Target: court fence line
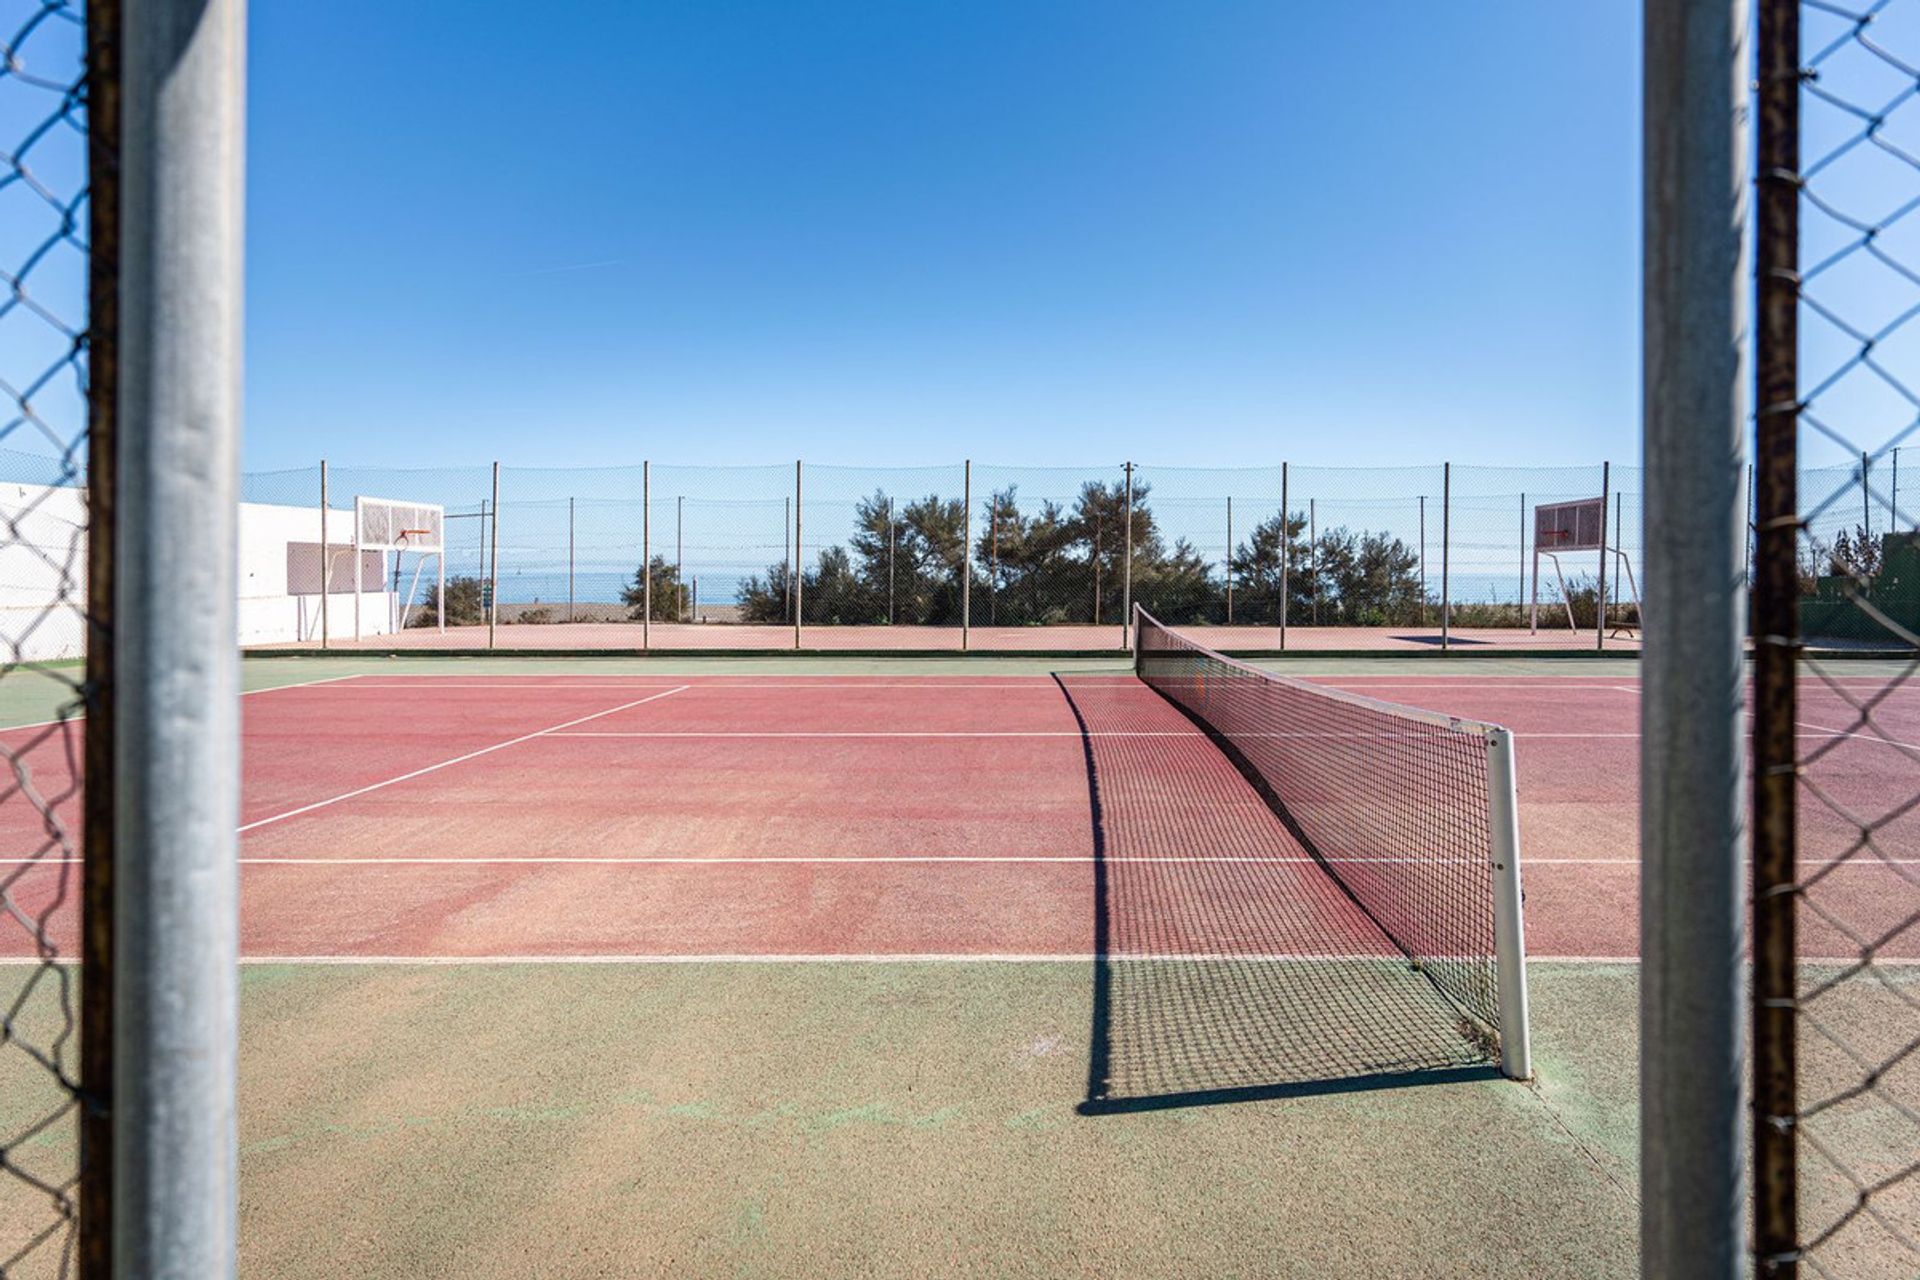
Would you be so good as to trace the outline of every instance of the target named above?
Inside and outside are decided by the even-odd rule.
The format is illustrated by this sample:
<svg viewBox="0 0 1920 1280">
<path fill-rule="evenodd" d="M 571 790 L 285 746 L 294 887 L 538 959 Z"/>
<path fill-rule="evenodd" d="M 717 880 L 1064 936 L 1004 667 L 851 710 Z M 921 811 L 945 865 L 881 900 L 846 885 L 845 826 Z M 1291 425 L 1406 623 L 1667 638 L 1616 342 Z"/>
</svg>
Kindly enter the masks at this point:
<svg viewBox="0 0 1920 1280">
<path fill-rule="evenodd" d="M 0 448 L 18 460 L 0 519 L 0 699 L 33 709 L 31 724 L 0 743 L 8 787 L 1 799 L 27 843 L 22 858 L 0 870 L 0 953 L 28 963 L 0 967 L 0 1192 L 0 1274 L 53 1274 L 76 1263 L 97 1270 L 110 1255 L 112 1044 L 112 828 L 114 593 L 112 539 L 90 555 L 88 532 L 113 529 L 116 461 L 113 405 L 118 299 L 112 287 L 119 240 L 118 38 L 114 25 L 75 4 L 50 3 L 12 14 L 0 40 L 0 87 L 12 109 L 0 186 L 6 209 L 0 300 Z M 38 661 L 47 650 L 85 659 L 85 665 Z"/>
<path fill-rule="evenodd" d="M 1407 632 L 1445 652 L 1494 632 L 1518 647 L 1636 648 L 1642 620 L 1644 468 L 1599 463 L 1553 467 L 1438 465 L 1353 468 L 1297 465 L 1199 468 L 1124 462 L 1114 466 L 1026 467 L 968 461 L 921 467 L 838 467 L 799 460 L 790 465 L 687 466 L 644 460 L 630 466 L 538 469 L 495 462 L 447 467 L 367 468 L 335 463 L 246 475 L 243 487 L 243 644 L 333 648 L 350 636 L 364 647 L 648 650 L 653 648 L 1122 649 L 1134 602 L 1176 625 L 1212 628 L 1226 648 L 1289 650 L 1293 629 L 1318 628 L 1305 645 L 1343 647 L 1361 633 Z M 1856 493 L 1856 505 L 1834 504 L 1809 533 L 1815 545 L 1867 563 L 1893 564 L 1914 541 L 1912 523 L 1898 516 L 1899 447 L 1880 456 L 1807 471 L 1807 483 Z M 356 497 L 434 504 L 444 511 L 443 563 L 420 580 L 420 555 L 384 552 L 345 572 Z M 1822 585 L 1808 582 L 1806 608 L 1835 645 L 1899 648 L 1905 642 L 1878 623 L 1825 608 Z M 1884 607 L 1920 628 L 1920 574 L 1878 584 Z M 302 573 L 295 560 L 324 546 L 320 569 Z M 448 576 L 442 600 L 431 582 L 439 568 Z"/>
<path fill-rule="evenodd" d="M 1907 0 L 1760 0 L 1757 221 L 1755 650 L 1753 704 L 1751 1061 L 1753 1254 L 1759 1276 L 1914 1274 L 1920 1265 L 1920 1112 L 1920 991 L 1883 959 L 1920 939 L 1920 873 L 1896 855 L 1912 851 L 1920 756 L 1889 716 L 1891 698 L 1920 672 L 1914 658 L 1868 677 L 1841 671 L 1806 642 L 1837 627 L 1877 628 L 1911 651 L 1920 645 L 1920 628 L 1884 584 L 1914 570 L 1911 541 L 1825 536 L 1857 511 L 1863 524 L 1882 508 L 1896 528 L 1909 528 L 1898 494 L 1899 447 L 1920 429 L 1920 394 L 1909 353 L 1920 326 L 1920 157 L 1911 140 L 1920 122 L 1920 6 Z M 1850 783 L 1859 751 L 1895 763 L 1906 783 L 1865 794 Z M 1836 484 L 1800 464 L 1810 446 L 1857 456 L 1858 483 Z M 1844 867 L 1877 877 L 1872 895 L 1836 893 L 1833 872 Z M 1838 952 L 1848 959 L 1835 967 L 1808 958 Z"/>
</svg>

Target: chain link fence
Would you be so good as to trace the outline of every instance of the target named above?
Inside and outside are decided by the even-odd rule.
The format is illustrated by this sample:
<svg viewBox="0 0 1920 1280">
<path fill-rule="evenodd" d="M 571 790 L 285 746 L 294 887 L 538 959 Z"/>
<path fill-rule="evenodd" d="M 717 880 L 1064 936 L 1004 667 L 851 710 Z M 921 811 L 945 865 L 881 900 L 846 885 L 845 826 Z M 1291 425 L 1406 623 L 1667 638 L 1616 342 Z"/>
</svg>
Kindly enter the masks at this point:
<svg viewBox="0 0 1920 1280">
<path fill-rule="evenodd" d="M 89 242 L 107 226 L 95 218 L 89 147 L 110 145 L 105 130 L 89 135 L 87 62 L 89 33 L 81 4 L 48 2 L 0 4 L 0 120 L 6 121 L 0 191 L 0 460 L 5 466 L 0 517 L 0 793 L 0 900 L 0 1275 L 66 1275 L 87 1245 L 76 1230 L 84 1205 L 103 1206 L 98 1177 L 83 1178 L 83 1150 L 101 1154 L 101 1058 L 80 1059 L 83 1035 L 97 1037 L 99 1000 L 82 1000 L 82 897 L 98 901 L 105 875 L 82 877 L 83 834 L 98 831 L 83 811 L 82 780 L 105 741 L 88 728 L 102 708 L 104 667 L 86 668 L 90 623 L 106 619 L 89 601 Z M 89 976 L 103 934 L 90 911 Z M 91 649 L 104 665 L 106 635 L 96 630 Z M 109 364 L 103 355 L 92 371 L 104 377 Z"/>
<path fill-rule="evenodd" d="M 1138 603 L 1173 625 L 1207 628 L 1211 643 L 1230 649 L 1525 647 L 1630 648 L 1638 644 L 1641 476 L 1637 467 L 1187 467 L 1130 463 L 1042 468 L 963 462 L 910 469 L 787 463 L 719 468 L 645 463 L 576 469 L 473 465 L 418 470 L 316 465 L 246 476 L 242 516 L 242 643 L 265 648 L 642 649 L 1102 650 L 1124 647 L 1129 604 Z M 372 549 L 356 541 L 355 504 L 369 499 L 439 506 L 445 537 L 437 546 Z M 1604 510 L 1582 542 L 1543 544 L 1537 524 L 1558 503 Z"/>
<path fill-rule="evenodd" d="M 248 646 L 460 649 L 956 649 L 1079 650 L 1123 647 L 1126 604 L 1136 601 L 1175 625 L 1205 627 L 1216 646 L 1244 650 L 1482 646 L 1633 649 L 1639 643 L 1644 474 L 1637 465 L 1193 468 L 1142 464 L 1034 468 L 964 462 L 916 469 L 789 464 L 716 467 L 655 464 L 573 469 L 476 464 L 433 469 L 316 465 L 246 475 L 242 516 L 242 642 Z M 1883 542 L 1900 524 L 1903 447 L 1892 444 L 1853 463 L 1802 468 L 1800 488 L 1826 496 L 1809 516 L 1801 573 L 1807 636 L 1825 647 L 1903 648 L 1920 623 L 1920 573 Z M 434 552 L 355 549 L 355 502 L 367 498 L 443 507 L 444 543 Z M 1596 532 L 1575 545 L 1542 540 L 1542 520 L 1568 506 L 1591 507 Z M 0 476 L 32 489 L 49 463 L 0 453 Z M 77 631 L 35 633 L 35 656 L 77 653 Z M 1860 584 L 1895 629 L 1843 599 L 1841 578 Z M 1907 456 L 1907 502 L 1920 481 Z"/>
<path fill-rule="evenodd" d="M 1807 645 L 1823 638 L 1920 646 L 1920 536 L 1900 484 L 1901 445 L 1920 431 L 1920 17 L 1911 0 L 1853 4 L 1767 0 L 1760 7 L 1759 263 L 1754 885 L 1755 1255 L 1763 1276 L 1880 1277 L 1920 1274 L 1920 965 L 1920 712 L 1913 659 L 1870 665 L 1837 661 Z"/>
</svg>

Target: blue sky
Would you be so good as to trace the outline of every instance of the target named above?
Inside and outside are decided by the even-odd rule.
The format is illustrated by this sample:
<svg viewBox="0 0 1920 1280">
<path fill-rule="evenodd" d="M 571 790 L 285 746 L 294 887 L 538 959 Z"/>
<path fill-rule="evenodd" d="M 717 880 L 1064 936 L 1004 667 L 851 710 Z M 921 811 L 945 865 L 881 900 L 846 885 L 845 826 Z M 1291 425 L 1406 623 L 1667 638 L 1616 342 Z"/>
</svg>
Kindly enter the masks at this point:
<svg viewBox="0 0 1920 1280">
<path fill-rule="evenodd" d="M 1499 0 L 1455 6 L 1397 1 L 1358 8 L 1244 0 L 1197 3 L 556 1 L 552 4 L 327 2 L 254 5 L 250 73 L 248 468 L 310 463 L 590 465 L 631 461 L 913 463 L 938 461 L 1354 464 L 1636 461 L 1638 452 L 1638 5 Z"/>
</svg>

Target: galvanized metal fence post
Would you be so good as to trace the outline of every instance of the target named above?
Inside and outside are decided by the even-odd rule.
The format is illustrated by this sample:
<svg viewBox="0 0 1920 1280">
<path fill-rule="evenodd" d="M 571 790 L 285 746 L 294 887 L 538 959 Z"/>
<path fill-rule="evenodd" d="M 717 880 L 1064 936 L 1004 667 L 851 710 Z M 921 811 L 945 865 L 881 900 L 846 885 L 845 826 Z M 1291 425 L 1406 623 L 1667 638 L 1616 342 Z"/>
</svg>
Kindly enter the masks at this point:
<svg viewBox="0 0 1920 1280">
<path fill-rule="evenodd" d="M 1234 577 L 1232 496 L 1226 497 L 1226 555 L 1225 559 L 1226 579 L 1225 612 L 1227 624 L 1231 625 L 1233 621 L 1233 599 Z"/>
<path fill-rule="evenodd" d="M 685 622 L 686 590 L 686 581 L 684 567 L 684 495 L 676 495 L 676 552 L 674 590 L 674 619 L 676 623 Z"/>
<path fill-rule="evenodd" d="M 1606 627 L 1609 547 L 1608 538 L 1608 499 L 1610 495 L 1610 462 L 1602 461 L 1602 489 L 1600 507 L 1600 538 L 1599 567 L 1596 591 L 1596 650 L 1604 650 Z"/>
<path fill-rule="evenodd" d="M 1316 499 L 1310 497 L 1308 514 L 1310 591 L 1310 624 L 1317 627 L 1319 623 L 1318 611 L 1319 588 Z"/>
<path fill-rule="evenodd" d="M 500 462 L 494 461 L 492 471 L 492 506 L 493 516 L 490 532 L 490 555 L 491 563 L 489 572 L 488 649 L 495 647 L 495 633 L 500 604 L 499 589 L 500 473 Z M 356 563 L 356 583 L 358 578 L 358 567 Z"/>
<path fill-rule="evenodd" d="M 642 650 L 650 650 L 650 630 L 652 611 L 652 560 L 650 542 L 650 460 L 642 460 L 642 561 L 641 582 L 642 634 Z"/>
<path fill-rule="evenodd" d="M 568 510 L 568 595 L 567 620 L 572 623 L 575 613 L 575 561 L 576 557 L 575 498 L 570 495 Z"/>
<path fill-rule="evenodd" d="M 87 334 L 86 619 L 84 672 L 86 684 L 82 787 L 79 1064 L 82 1104 L 77 1111 L 79 1150 L 73 1260 L 81 1280 L 111 1280 L 114 1248 L 114 1086 L 118 1033 L 115 1023 L 115 874 L 120 786 L 117 776 L 117 632 L 120 421 L 119 410 L 122 208 L 122 30 L 118 3 L 94 0 L 86 11 L 87 177 Z"/>
<path fill-rule="evenodd" d="M 1418 496 L 1419 543 L 1419 572 L 1421 609 L 1420 614 L 1421 626 L 1426 624 L 1428 613 L 1428 601 L 1426 571 L 1426 550 L 1425 495 Z"/>
<path fill-rule="evenodd" d="M 1123 554 L 1123 572 L 1122 647 L 1132 649 L 1133 606 L 1131 593 L 1133 558 L 1134 463 L 1129 461 L 1124 464 L 1125 476 Z"/>
<path fill-rule="evenodd" d="M 1867 451 L 1861 450 L 1861 481 L 1863 520 L 1862 529 L 1867 538 L 1871 539 L 1871 510 L 1870 487 L 1870 459 Z"/>
<path fill-rule="evenodd" d="M 329 648 L 330 570 L 331 557 L 329 531 L 329 474 L 328 461 L 323 458 L 320 462 L 320 628 L 321 646 L 323 650 Z"/>
<path fill-rule="evenodd" d="M 793 507 L 794 533 L 794 571 L 792 576 L 794 608 L 794 646 L 796 650 L 803 648 L 804 570 L 803 515 L 802 490 L 802 460 L 795 460 L 795 487 Z"/>
<path fill-rule="evenodd" d="M 1621 608 L 1620 585 L 1625 575 L 1622 570 L 1625 561 L 1624 538 L 1624 492 L 1616 490 L 1614 494 L 1613 549 L 1612 604 L 1616 613 Z"/>
<path fill-rule="evenodd" d="M 1755 1270 L 1762 1278 L 1795 1276 L 1799 1249 L 1797 999 L 1797 809 L 1799 778 L 1797 675 L 1800 660 L 1798 438 L 1800 416 L 1799 325 L 1801 19 L 1799 0 L 1761 0 L 1758 17 L 1757 305 L 1755 332 L 1756 457 L 1753 646 L 1752 990 L 1751 994 L 1753 1177 L 1751 1189 Z M 1738 1184 L 1723 1188 L 1716 1178 L 1712 1190 L 1729 1201 L 1727 1234 L 1738 1231 L 1742 1198 Z M 1723 1054 L 1730 1062 L 1710 1061 L 1716 1080 L 1723 1069 L 1738 1070 L 1739 1048 L 1737 1023 Z M 1736 30 L 1745 32 L 1745 5 L 1735 6 Z M 1739 952 L 1736 915 L 1726 951 Z M 1729 978 L 1726 999 L 1736 1000 L 1738 971 Z M 1739 227 L 1721 213 L 1728 235 Z M 1738 1141 L 1737 1117 L 1730 1139 Z M 1738 885 L 1737 867 L 1727 873 Z"/>
<path fill-rule="evenodd" d="M 245 9 L 244 0 L 147 0 L 124 12 L 124 231 L 121 266 L 119 517 L 113 554 L 118 570 L 116 617 L 116 910 L 113 1253 L 116 1272 L 127 1277 L 230 1277 L 236 1274 L 239 714 L 237 517 L 241 399 Z"/>
<path fill-rule="evenodd" d="M 970 591 L 972 555 L 971 522 L 972 518 L 971 495 L 971 463 L 969 459 L 963 461 L 963 537 L 960 568 L 961 578 L 961 648 L 964 652 L 969 646 L 970 620 Z"/>
<path fill-rule="evenodd" d="M 1527 516 L 1526 495 L 1523 490 L 1520 495 L 1519 564 L 1519 586 L 1516 598 L 1516 606 L 1524 606 L 1527 598 L 1527 544 L 1529 534 Z"/>
<path fill-rule="evenodd" d="M 1451 511 L 1450 490 L 1451 463 L 1444 462 L 1443 469 L 1442 516 L 1442 563 L 1440 612 L 1441 616 L 1441 647 L 1443 652 L 1450 649 L 1451 612 L 1450 605 L 1450 518 Z"/>
<path fill-rule="evenodd" d="M 990 498 L 989 507 L 989 518 L 990 568 L 988 584 L 989 594 L 989 627 L 997 626 L 998 612 L 999 545 L 998 505 Z"/>
<path fill-rule="evenodd" d="M 1288 617 L 1290 604 L 1289 572 L 1292 546 L 1291 517 L 1288 492 L 1289 482 L 1289 464 L 1283 460 L 1281 464 L 1281 540 L 1282 544 L 1280 571 L 1280 633 L 1279 646 L 1282 651 L 1286 650 Z"/>
<path fill-rule="evenodd" d="M 1644 34 L 1643 441 L 1648 554 L 1641 699 L 1641 1266 L 1648 1280 L 1730 1280 L 1739 1274 L 1742 1233 L 1739 998 L 1741 955 L 1741 673 L 1740 477 L 1745 429 L 1741 344 L 1745 339 L 1745 145 L 1747 12 L 1744 0 L 1663 0 L 1646 5 Z"/>
</svg>

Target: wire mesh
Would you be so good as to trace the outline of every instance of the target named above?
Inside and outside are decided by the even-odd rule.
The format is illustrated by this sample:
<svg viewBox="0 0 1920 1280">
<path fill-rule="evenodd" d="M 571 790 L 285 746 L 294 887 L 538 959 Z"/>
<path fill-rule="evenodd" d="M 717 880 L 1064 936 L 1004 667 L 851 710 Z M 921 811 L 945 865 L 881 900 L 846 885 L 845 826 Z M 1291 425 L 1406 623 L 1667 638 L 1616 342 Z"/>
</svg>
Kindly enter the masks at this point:
<svg viewBox="0 0 1920 1280">
<path fill-rule="evenodd" d="M 1920 1269 L 1920 966 L 1920 738 L 1913 657 L 1868 664 L 1846 659 L 1861 647 L 1910 651 L 1920 640 L 1920 535 L 1896 482 L 1901 445 L 1920 430 L 1920 251 L 1920 4 L 1769 0 L 1761 7 L 1759 431 L 1757 462 L 1754 922 L 1755 1257 L 1761 1275 L 1910 1276 Z"/>
<path fill-rule="evenodd" d="M 68 1274 L 80 1245 L 75 1229 L 80 1211 L 83 1128 L 93 1131 L 80 1058 L 81 785 L 88 751 L 86 720 L 102 692 L 78 663 L 89 647 L 88 530 L 90 203 L 86 12 L 79 3 L 46 2 L 0 4 L 0 113 L 7 144 L 0 173 L 0 523 L 0 724 L 0 755 L 7 779 L 0 800 L 6 847 L 0 851 L 0 1274 Z"/>
<path fill-rule="evenodd" d="M 328 608 L 320 609 L 319 573 L 299 566 L 320 557 L 320 466 L 247 475 L 243 518 L 244 644 L 350 643 L 457 648 L 789 648 L 958 649 L 1008 649 L 1122 648 L 1128 606 L 1137 602 L 1177 626 L 1208 628 L 1218 647 L 1280 649 L 1283 626 L 1315 629 L 1308 646 L 1366 645 L 1374 632 L 1400 642 L 1439 643 L 1443 620 L 1457 643 L 1593 644 L 1604 561 L 1609 637 L 1637 638 L 1641 475 L 1635 467 L 1185 467 L 1151 463 L 1045 468 L 981 463 L 909 468 L 776 464 L 708 467 L 655 464 L 593 468 L 503 468 L 496 511 L 489 465 L 407 469 L 332 466 L 327 520 Z M 444 505 L 448 607 L 443 631 L 432 592 L 412 589 L 417 557 L 373 554 L 352 573 L 351 510 L 361 497 Z M 1533 518 L 1543 504 L 1603 498 L 1608 507 L 1608 547 L 1535 557 Z"/>
<path fill-rule="evenodd" d="M 1320 688 L 1231 661 L 1142 616 L 1139 625 L 1137 669 L 1141 679 L 1205 730 L 1273 808 L 1301 849 L 1345 891 L 1358 912 L 1416 966 L 1463 1014 L 1497 1034 L 1500 1028 L 1495 962 L 1491 794 L 1486 727 Z"/>
<path fill-rule="evenodd" d="M 1285 824 L 1221 751 L 1172 704 L 1111 679 L 1060 677 L 1060 688 L 1081 729 L 1095 842 L 1095 973 L 1092 1042 L 1085 1113 L 1103 1113 L 1283 1096 L 1345 1082 L 1407 1083 L 1486 1066 L 1484 1040 L 1461 1034 L 1456 1010 L 1334 880 L 1316 868 Z"/>
</svg>

